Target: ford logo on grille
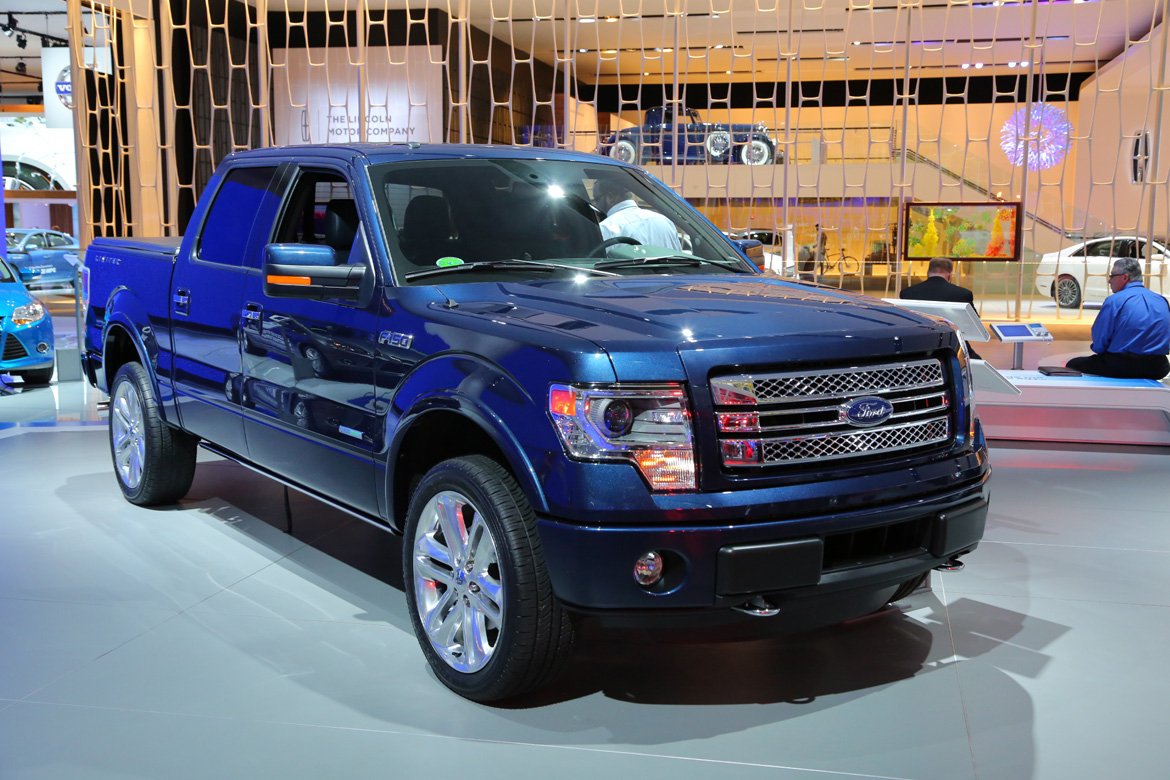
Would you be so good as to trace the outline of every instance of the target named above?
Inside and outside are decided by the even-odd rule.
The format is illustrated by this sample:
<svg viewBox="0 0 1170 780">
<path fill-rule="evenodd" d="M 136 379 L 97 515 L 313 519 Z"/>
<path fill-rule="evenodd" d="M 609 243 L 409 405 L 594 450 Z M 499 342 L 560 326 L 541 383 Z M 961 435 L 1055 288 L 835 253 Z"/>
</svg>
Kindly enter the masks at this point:
<svg viewBox="0 0 1170 780">
<path fill-rule="evenodd" d="M 890 402 L 882 398 L 874 396 L 867 396 L 848 401 L 840 406 L 841 420 L 856 426 L 867 427 L 879 424 L 887 420 L 893 414 L 893 407 Z"/>
</svg>

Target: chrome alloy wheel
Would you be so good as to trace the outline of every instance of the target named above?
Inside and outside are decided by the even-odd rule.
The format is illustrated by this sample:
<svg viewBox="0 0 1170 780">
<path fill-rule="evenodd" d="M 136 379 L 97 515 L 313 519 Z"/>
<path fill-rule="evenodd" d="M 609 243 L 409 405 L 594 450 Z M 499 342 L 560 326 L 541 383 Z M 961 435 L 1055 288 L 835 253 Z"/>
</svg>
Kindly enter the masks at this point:
<svg viewBox="0 0 1170 780">
<path fill-rule="evenodd" d="M 132 382 L 124 381 L 118 385 L 111 403 L 110 422 L 114 453 L 114 459 L 119 479 L 128 490 L 135 490 L 142 480 L 146 453 L 145 452 L 146 442 L 144 430 L 144 417 L 140 395 Z"/>
<path fill-rule="evenodd" d="M 413 571 L 416 606 L 423 627 L 433 649 L 451 668 L 464 673 L 474 673 L 487 665 L 498 645 L 504 621 L 504 590 L 495 540 L 484 518 L 471 501 L 457 491 L 443 491 L 432 497 L 422 510 L 413 539 Z"/>
<path fill-rule="evenodd" d="M 741 161 L 747 165 L 761 165 L 769 163 L 772 157 L 772 151 L 766 142 L 759 139 L 752 139 L 748 144 L 741 148 Z"/>
</svg>

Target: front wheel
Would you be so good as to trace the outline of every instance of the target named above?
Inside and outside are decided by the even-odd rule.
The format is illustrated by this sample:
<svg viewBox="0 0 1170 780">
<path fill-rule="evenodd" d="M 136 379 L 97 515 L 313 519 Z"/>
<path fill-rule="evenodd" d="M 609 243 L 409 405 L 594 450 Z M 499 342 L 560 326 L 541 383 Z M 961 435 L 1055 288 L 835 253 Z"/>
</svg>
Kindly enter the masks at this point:
<svg viewBox="0 0 1170 780">
<path fill-rule="evenodd" d="M 553 593 L 531 506 L 513 477 L 499 464 L 485 456 L 475 455 L 443 461 L 425 475 L 412 496 L 408 510 L 403 549 L 405 589 L 415 634 L 432 670 L 451 690 L 473 701 L 487 702 L 514 697 L 538 687 L 556 675 L 572 648 L 573 632 L 571 620 Z"/>
<path fill-rule="evenodd" d="M 847 255 L 842 257 L 840 264 L 840 268 L 842 275 L 855 275 L 859 273 L 860 269 L 860 262 L 855 258 Z"/>
<path fill-rule="evenodd" d="M 1060 308 L 1077 308 L 1081 305 L 1082 299 L 1082 293 L 1080 285 L 1074 277 L 1067 275 L 1061 275 L 1056 282 L 1055 287 L 1055 298 L 1057 303 Z"/>
<path fill-rule="evenodd" d="M 638 147 L 634 142 L 627 139 L 618 139 L 609 150 L 609 154 L 612 158 L 624 163 L 635 164 L 639 163 L 638 156 Z"/>
<path fill-rule="evenodd" d="M 46 385 L 50 383 L 54 372 L 54 366 L 49 367 L 41 369 L 22 371 L 17 374 L 28 385 Z"/>
<path fill-rule="evenodd" d="M 111 390 L 109 433 L 112 458 L 119 486 L 127 500 L 138 505 L 154 505 L 174 503 L 188 492 L 193 480 L 198 438 L 171 427 L 163 420 L 150 378 L 140 363 L 130 362 L 119 368 Z"/>
</svg>

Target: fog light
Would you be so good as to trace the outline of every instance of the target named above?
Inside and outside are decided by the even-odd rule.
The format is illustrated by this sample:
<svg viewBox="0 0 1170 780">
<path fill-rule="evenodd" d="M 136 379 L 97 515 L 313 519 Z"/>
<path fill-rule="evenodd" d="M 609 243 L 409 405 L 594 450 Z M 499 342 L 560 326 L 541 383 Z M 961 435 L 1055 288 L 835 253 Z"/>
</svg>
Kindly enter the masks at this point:
<svg viewBox="0 0 1170 780">
<path fill-rule="evenodd" d="M 49 344 L 42 342 L 37 344 L 36 348 L 37 352 L 43 354 L 49 351 Z"/>
<path fill-rule="evenodd" d="M 641 556 L 635 563 L 634 572 L 634 578 L 639 585 L 646 587 L 653 585 L 660 580 L 664 573 L 665 563 L 663 556 L 655 551 L 650 551 Z"/>
</svg>

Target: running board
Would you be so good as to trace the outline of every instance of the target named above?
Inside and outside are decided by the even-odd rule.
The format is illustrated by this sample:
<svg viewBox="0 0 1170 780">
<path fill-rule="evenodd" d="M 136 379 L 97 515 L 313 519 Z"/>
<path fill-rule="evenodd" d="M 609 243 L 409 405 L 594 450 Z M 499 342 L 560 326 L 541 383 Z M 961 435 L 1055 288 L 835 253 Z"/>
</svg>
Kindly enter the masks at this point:
<svg viewBox="0 0 1170 780">
<path fill-rule="evenodd" d="M 254 472 L 295 490 L 307 496 L 389 533 L 400 535 L 400 532 L 381 519 L 328 497 L 312 489 L 296 483 L 270 471 L 212 443 L 201 440 L 198 444 L 201 448 L 238 464 Z"/>
</svg>

